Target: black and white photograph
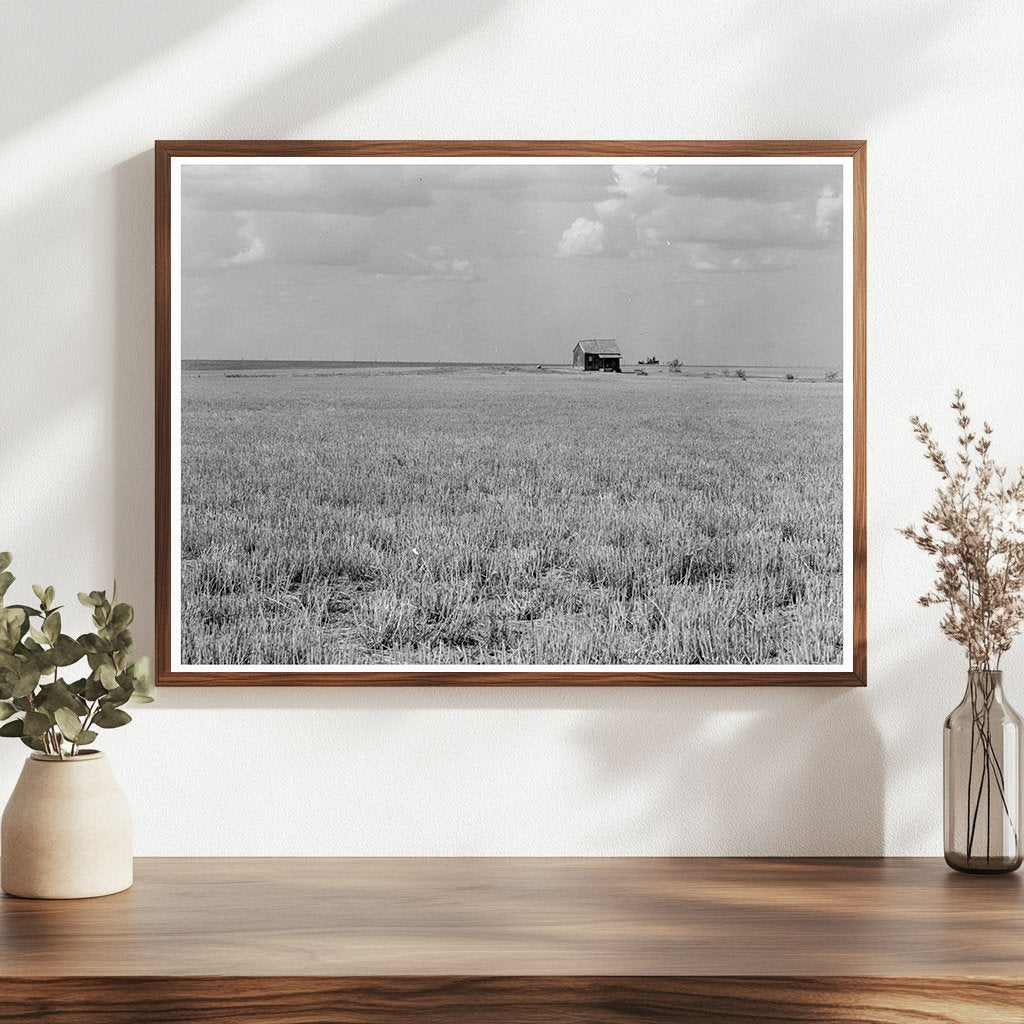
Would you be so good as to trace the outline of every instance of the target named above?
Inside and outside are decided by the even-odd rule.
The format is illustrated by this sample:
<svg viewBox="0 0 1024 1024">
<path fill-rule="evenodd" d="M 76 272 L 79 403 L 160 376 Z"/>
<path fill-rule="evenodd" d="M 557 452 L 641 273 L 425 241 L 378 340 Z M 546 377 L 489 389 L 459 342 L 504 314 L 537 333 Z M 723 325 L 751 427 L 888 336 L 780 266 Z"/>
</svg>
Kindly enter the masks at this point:
<svg viewBox="0 0 1024 1024">
<path fill-rule="evenodd" d="M 174 671 L 306 671 L 415 672 L 602 670 L 685 673 L 849 671 L 853 636 L 853 530 L 851 164 L 850 158 L 592 157 L 213 157 L 175 157 L 171 177 L 170 645 Z"/>
</svg>

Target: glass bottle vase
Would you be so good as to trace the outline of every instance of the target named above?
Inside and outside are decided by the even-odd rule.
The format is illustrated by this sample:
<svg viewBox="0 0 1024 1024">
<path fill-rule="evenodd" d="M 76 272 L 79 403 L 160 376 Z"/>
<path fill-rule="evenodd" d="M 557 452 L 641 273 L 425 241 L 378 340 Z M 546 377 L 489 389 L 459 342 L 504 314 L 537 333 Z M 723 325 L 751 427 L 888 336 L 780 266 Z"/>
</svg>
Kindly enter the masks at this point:
<svg viewBox="0 0 1024 1024">
<path fill-rule="evenodd" d="M 944 723 L 944 844 L 946 864 L 957 870 L 973 873 L 1004 873 L 1016 870 L 1023 863 L 1020 832 L 1022 806 L 1020 780 L 1021 754 L 1021 719 L 1004 697 L 1001 670 L 971 669 L 964 698 Z"/>
</svg>

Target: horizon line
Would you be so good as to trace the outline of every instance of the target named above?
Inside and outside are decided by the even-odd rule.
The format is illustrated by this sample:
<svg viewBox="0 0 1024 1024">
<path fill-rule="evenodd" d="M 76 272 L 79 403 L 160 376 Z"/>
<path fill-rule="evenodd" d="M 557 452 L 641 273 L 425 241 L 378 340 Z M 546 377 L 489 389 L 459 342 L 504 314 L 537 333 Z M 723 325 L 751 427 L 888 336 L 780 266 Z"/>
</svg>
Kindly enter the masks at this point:
<svg viewBox="0 0 1024 1024">
<path fill-rule="evenodd" d="M 289 364 L 298 363 L 345 364 L 349 363 L 395 365 L 464 365 L 469 366 L 492 365 L 498 366 L 517 365 L 574 365 L 570 362 L 563 363 L 554 361 L 536 364 L 531 360 L 524 362 L 509 360 L 439 360 L 292 358 L 287 359 L 220 357 L 183 357 L 179 360 L 183 363 L 254 363 L 260 365 Z M 787 362 L 759 364 L 747 362 L 731 363 L 686 363 L 680 361 L 677 366 L 697 369 L 718 367 L 762 369 L 785 368 L 820 369 L 831 369 L 840 364 L 814 364 Z M 623 360 L 628 365 L 647 365 L 671 366 L 671 360 L 650 364 L 642 360 L 635 363 Z"/>
</svg>

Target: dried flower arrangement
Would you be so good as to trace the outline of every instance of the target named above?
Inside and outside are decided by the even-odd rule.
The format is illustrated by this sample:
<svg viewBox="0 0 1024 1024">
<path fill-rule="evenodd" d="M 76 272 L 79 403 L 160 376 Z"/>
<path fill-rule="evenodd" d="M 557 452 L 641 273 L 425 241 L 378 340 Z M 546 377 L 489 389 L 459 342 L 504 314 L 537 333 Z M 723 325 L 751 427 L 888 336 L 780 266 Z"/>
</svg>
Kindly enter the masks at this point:
<svg viewBox="0 0 1024 1024">
<path fill-rule="evenodd" d="M 986 671 L 998 670 L 1002 654 L 1009 650 L 1024 621 L 1024 468 L 1009 480 L 1006 468 L 996 464 L 990 454 L 992 428 L 986 421 L 980 435 L 973 430 L 961 390 L 957 389 L 951 408 L 957 413 L 958 444 L 954 458 L 947 456 L 935 441 L 930 425 L 915 416 L 911 421 L 916 436 L 942 480 L 932 508 L 923 514 L 921 527 L 908 526 L 900 532 L 927 553 L 937 557 L 938 576 L 933 589 L 918 599 L 923 606 L 940 605 L 946 609 L 940 624 L 943 633 L 965 647 L 970 669 Z"/>
<path fill-rule="evenodd" d="M 941 479 L 932 508 L 924 513 L 920 527 L 908 526 L 900 532 L 935 559 L 938 575 L 931 590 L 919 598 L 920 605 L 944 607 L 940 625 L 944 634 L 964 647 L 968 662 L 968 686 L 963 702 L 947 719 L 944 734 L 947 862 L 960 870 L 990 872 L 1015 869 L 1021 862 L 1019 819 L 1019 718 L 1002 700 L 1000 661 L 1021 631 L 1024 620 L 1024 468 L 1012 476 L 990 456 L 992 428 L 986 421 L 979 432 L 973 428 L 961 390 L 956 391 L 952 405 L 959 432 L 955 452 L 951 457 L 940 448 L 929 425 L 916 416 L 911 419 L 914 433 Z"/>
</svg>

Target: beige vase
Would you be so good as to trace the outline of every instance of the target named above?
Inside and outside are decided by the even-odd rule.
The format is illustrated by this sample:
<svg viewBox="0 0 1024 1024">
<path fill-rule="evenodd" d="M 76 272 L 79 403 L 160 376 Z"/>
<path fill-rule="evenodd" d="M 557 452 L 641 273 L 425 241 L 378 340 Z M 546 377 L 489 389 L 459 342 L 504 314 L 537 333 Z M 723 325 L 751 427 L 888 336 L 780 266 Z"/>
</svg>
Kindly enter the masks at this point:
<svg viewBox="0 0 1024 1024">
<path fill-rule="evenodd" d="M 90 751 L 62 761 L 53 756 L 34 752 L 25 763 L 0 823 L 0 887 L 10 895 L 45 899 L 69 899 L 107 895 L 130 888 L 133 878 L 132 825 L 129 806 L 103 752 Z"/>
</svg>

